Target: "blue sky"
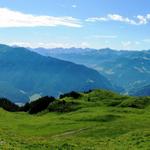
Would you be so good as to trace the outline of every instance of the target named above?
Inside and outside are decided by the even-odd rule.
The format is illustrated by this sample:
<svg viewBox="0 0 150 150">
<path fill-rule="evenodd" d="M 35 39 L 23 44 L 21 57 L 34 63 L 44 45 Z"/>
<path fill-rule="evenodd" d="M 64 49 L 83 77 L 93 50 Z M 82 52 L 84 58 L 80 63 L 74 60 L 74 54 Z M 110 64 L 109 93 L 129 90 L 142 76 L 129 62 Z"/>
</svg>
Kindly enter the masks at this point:
<svg viewBox="0 0 150 150">
<path fill-rule="evenodd" d="M 128 49 L 128 50 L 132 49 L 137 50 L 150 49 L 150 1 L 146 0 L 126 0 L 124 3 L 123 0 L 0 0 L 0 43 L 25 46 L 36 47 L 80 47 L 102 48 L 109 47 L 115 49 Z"/>
</svg>

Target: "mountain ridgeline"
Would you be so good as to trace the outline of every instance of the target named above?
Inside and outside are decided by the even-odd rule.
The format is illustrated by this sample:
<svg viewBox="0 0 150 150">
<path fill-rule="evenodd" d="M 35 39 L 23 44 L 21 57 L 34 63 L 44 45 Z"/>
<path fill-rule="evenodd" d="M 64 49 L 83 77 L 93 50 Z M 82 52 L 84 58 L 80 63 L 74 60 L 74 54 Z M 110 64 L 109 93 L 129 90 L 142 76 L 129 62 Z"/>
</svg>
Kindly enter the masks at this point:
<svg viewBox="0 0 150 150">
<path fill-rule="evenodd" d="M 9 100 L 8 99 L 0 98 L 0 108 L 2 108 L 7 111 L 12 112 L 27 112 L 30 114 L 35 114 L 46 111 L 47 112 L 60 112 L 60 113 L 76 111 L 81 108 L 91 106 L 86 104 L 90 103 L 96 105 L 94 106 L 99 106 L 99 104 L 104 105 L 108 107 L 129 108 L 143 109 L 150 106 L 150 97 L 137 97 L 121 95 L 110 91 L 104 90 L 88 90 L 90 91 L 79 93 L 80 92 L 71 91 L 71 92 L 60 95 L 60 97 L 56 99 L 53 97 L 47 97 L 49 96 L 42 97 L 32 102 L 28 102 L 24 105 L 23 106 L 19 106 L 15 104 Z"/>
<path fill-rule="evenodd" d="M 43 55 L 56 57 L 57 58 L 88 66 L 96 70 L 100 73 L 107 77 L 112 84 L 121 87 L 125 90 L 121 92 L 131 95 L 143 96 L 144 95 L 150 95 L 150 50 L 137 51 L 125 50 L 120 50 L 120 51 L 109 49 L 109 48 L 97 50 L 93 49 L 80 49 L 76 48 L 64 49 L 60 48 L 54 49 L 47 49 L 39 48 L 34 50 Z"/>
<path fill-rule="evenodd" d="M 76 91 L 85 91 L 90 89 L 99 88 L 112 90 L 114 89 L 110 82 L 102 75 L 96 71 L 82 65 L 78 65 L 70 62 L 61 60 L 47 56 L 43 56 L 34 52 L 32 52 L 25 48 L 19 47 L 11 47 L 4 45 L 0 45 L 0 97 L 4 97 L 10 99 L 14 102 L 20 102 L 24 103 L 30 99 L 30 97 L 34 97 L 34 95 L 43 96 L 47 95 L 56 96 L 60 95 L 60 94 L 75 90 Z"/>
</svg>

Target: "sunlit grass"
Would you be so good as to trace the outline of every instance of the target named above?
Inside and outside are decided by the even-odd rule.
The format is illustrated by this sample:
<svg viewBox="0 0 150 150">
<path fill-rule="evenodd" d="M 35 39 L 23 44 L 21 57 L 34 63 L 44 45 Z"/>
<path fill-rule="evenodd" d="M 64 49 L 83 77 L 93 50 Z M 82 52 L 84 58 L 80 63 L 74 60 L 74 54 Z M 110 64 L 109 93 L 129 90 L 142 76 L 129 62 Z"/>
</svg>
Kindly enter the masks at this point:
<svg viewBox="0 0 150 150">
<path fill-rule="evenodd" d="M 55 112 L 49 112 L 45 111 L 36 115 L 30 115 L 27 113 L 11 113 L 0 109 L 0 149 L 20 150 L 81 150 L 135 150 L 141 149 L 145 150 L 150 148 L 150 107 L 148 106 L 142 109 L 134 108 L 130 107 L 110 106 L 110 101 L 119 100 L 121 96 L 113 95 L 105 95 L 105 92 L 96 91 L 88 94 L 82 94 L 85 95 L 76 100 L 80 105 L 81 108 L 74 111 L 69 112 L 65 113 Z M 72 98 L 63 98 L 67 101 L 72 101 Z M 126 98 L 122 98 L 123 100 Z"/>
</svg>

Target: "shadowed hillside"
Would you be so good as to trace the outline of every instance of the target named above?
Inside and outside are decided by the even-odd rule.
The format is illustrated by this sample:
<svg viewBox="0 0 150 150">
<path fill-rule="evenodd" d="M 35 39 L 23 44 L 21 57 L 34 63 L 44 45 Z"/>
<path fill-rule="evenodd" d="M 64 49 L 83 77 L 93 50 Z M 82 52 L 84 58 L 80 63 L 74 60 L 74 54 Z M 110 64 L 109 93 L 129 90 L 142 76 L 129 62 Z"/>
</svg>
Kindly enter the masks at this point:
<svg viewBox="0 0 150 150">
<path fill-rule="evenodd" d="M 85 65 L 96 70 L 100 73 L 107 77 L 112 84 L 113 84 L 123 88 L 119 90 L 123 92 L 124 88 L 125 92 L 130 94 L 130 91 L 134 90 L 135 92 L 137 88 L 141 88 L 146 85 L 150 83 L 150 51 L 148 50 L 139 51 L 135 50 L 136 51 L 126 50 L 113 50 L 108 48 L 99 50 L 87 48 L 88 49 L 75 48 L 65 49 L 61 48 L 53 49 L 43 49 L 38 48 L 33 50 L 36 51 L 43 55 L 50 56 L 52 56 L 63 60 L 72 61 L 72 62 Z M 136 92 L 134 93 L 136 96 Z M 141 96 L 143 96 L 142 94 L 141 92 Z"/>
<path fill-rule="evenodd" d="M 28 101 L 30 96 L 37 95 L 43 96 L 48 95 L 56 96 L 62 93 L 68 92 L 73 90 L 78 91 L 82 91 L 95 88 L 112 89 L 114 88 L 109 81 L 105 77 L 101 75 L 96 71 L 92 69 L 86 67 L 82 65 L 77 65 L 73 63 L 57 59 L 50 57 L 46 57 L 30 51 L 24 48 L 14 48 L 4 45 L 0 45 L 0 96 L 5 97 L 14 101 L 15 102 L 24 102 Z"/>
</svg>

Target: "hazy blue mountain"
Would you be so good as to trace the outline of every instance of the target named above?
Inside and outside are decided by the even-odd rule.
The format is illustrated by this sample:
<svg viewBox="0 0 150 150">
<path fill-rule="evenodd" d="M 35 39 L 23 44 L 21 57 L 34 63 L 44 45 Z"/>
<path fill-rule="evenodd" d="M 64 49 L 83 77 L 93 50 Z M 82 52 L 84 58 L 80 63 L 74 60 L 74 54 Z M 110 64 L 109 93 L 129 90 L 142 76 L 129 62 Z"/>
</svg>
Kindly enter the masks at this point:
<svg viewBox="0 0 150 150">
<path fill-rule="evenodd" d="M 138 88 L 136 88 L 130 91 L 130 95 L 141 96 L 150 96 L 150 85 L 148 85 Z"/>
<path fill-rule="evenodd" d="M 4 45 L 0 45 L 0 97 L 6 97 L 16 102 L 24 102 L 28 100 L 30 96 L 39 95 L 43 96 L 47 95 L 56 96 L 61 93 L 68 92 L 73 90 L 80 91 L 96 88 L 113 89 L 113 88 L 109 81 L 102 75 L 101 75 L 96 71 L 82 65 L 78 65 L 67 61 L 64 61 L 50 57 L 46 57 L 41 55 L 34 52 L 29 51 L 28 49 L 16 47 L 11 47 Z"/>
<path fill-rule="evenodd" d="M 99 50 L 89 49 L 77 49 L 73 48 L 69 49 L 60 49 L 62 48 L 56 49 L 45 49 L 45 53 L 44 54 L 42 49 L 41 52 L 39 47 L 38 52 L 44 55 L 47 55 L 52 56 L 57 58 L 74 62 L 74 63 L 83 64 L 92 68 L 96 70 L 100 73 L 107 77 L 112 83 L 119 86 L 119 87 L 123 87 L 126 91 L 127 92 L 136 88 L 145 86 L 149 83 L 150 85 L 150 51 L 146 50 L 140 51 L 121 51 L 113 50 L 108 48 Z"/>
</svg>

